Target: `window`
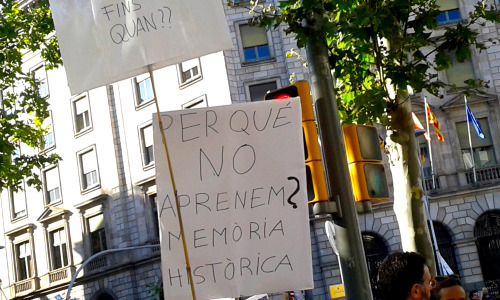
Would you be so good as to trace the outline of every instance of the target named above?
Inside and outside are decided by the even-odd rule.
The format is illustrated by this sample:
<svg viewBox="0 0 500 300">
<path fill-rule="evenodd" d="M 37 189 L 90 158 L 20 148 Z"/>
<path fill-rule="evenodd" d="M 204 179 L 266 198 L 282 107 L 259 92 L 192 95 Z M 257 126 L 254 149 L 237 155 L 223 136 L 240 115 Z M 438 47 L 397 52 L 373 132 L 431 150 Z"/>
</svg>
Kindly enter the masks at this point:
<svg viewBox="0 0 500 300">
<path fill-rule="evenodd" d="M 92 255 L 98 253 L 102 251 L 107 250 L 106 238 L 104 225 L 104 221 L 103 214 L 98 214 L 98 215 L 88 218 L 88 223 L 90 235 L 91 247 L 92 251 Z"/>
<path fill-rule="evenodd" d="M 54 128 L 52 118 L 52 113 L 53 112 L 49 111 L 49 116 L 48 118 L 44 120 L 43 126 L 47 131 L 44 137 L 44 142 L 43 149 L 46 150 L 53 148 L 55 145 Z"/>
<path fill-rule="evenodd" d="M 444 262 L 452 270 L 454 274 L 459 274 L 458 265 L 457 261 L 456 256 L 455 246 L 449 231 L 443 224 L 438 222 L 432 221 L 434 232 L 438 246 L 439 252 L 444 261 L 440 261 L 444 269 Z M 436 266 L 438 266 L 438 257 L 435 257 L 436 262 Z M 429 221 L 428 223 L 429 231 L 431 231 L 430 225 Z M 434 240 L 431 241 L 434 247 Z"/>
<path fill-rule="evenodd" d="M 12 255 L 9 260 L 13 264 L 12 268 L 14 272 L 14 284 L 12 285 L 13 291 L 12 298 L 17 298 L 21 294 L 25 294 L 34 291 L 36 286 L 38 286 L 38 282 L 37 271 L 35 267 L 36 257 L 33 247 L 33 234 L 35 225 L 31 223 L 18 227 L 12 231 L 4 233 L 9 241 L 11 251 L 7 252 Z"/>
<path fill-rule="evenodd" d="M 369 274 L 370 281 L 374 297 L 374 299 L 381 299 L 381 293 L 377 278 L 379 268 L 383 260 L 388 256 L 389 252 L 388 248 L 383 238 L 379 235 L 375 233 L 369 232 L 362 232 L 362 239 L 366 257 Z"/>
<path fill-rule="evenodd" d="M 245 25 L 240 25 L 240 31 L 245 62 L 250 62 L 265 59 L 270 57 L 270 51 L 268 43 L 267 34 L 264 28 L 259 27 L 255 26 Z"/>
<path fill-rule="evenodd" d="M 41 66 L 36 69 L 33 72 L 35 80 L 37 81 L 38 87 L 39 96 L 43 98 L 48 97 L 49 95 L 48 83 L 47 76 L 45 68 L 45 66 Z"/>
<path fill-rule="evenodd" d="M 437 19 L 438 24 L 444 24 L 452 22 L 456 22 L 460 20 L 461 18 L 459 10 L 458 1 L 456 0 L 436 0 L 436 4 L 440 7 L 441 13 L 436 19 Z"/>
<path fill-rule="evenodd" d="M 31 249 L 29 241 L 25 241 L 15 245 L 16 265 L 17 270 L 16 277 L 16 281 L 21 281 L 32 277 L 33 273 L 33 268 L 31 256 Z"/>
<path fill-rule="evenodd" d="M 496 281 L 500 280 L 500 273 L 497 271 L 500 270 L 500 251 L 500 210 L 493 210 L 485 213 L 478 218 L 475 224 L 474 230 L 474 234 L 477 240 L 476 241 L 477 251 L 479 258 L 483 277 L 485 282 L 491 280 Z"/>
<path fill-rule="evenodd" d="M 98 177 L 98 173 L 96 153 L 94 147 L 89 148 L 91 149 L 82 152 L 82 153 L 78 154 L 79 160 L 81 179 L 82 190 L 86 190 L 98 186 L 99 182 Z"/>
<path fill-rule="evenodd" d="M 182 109 L 190 109 L 195 108 L 208 107 L 206 99 L 206 95 L 204 95 L 190 101 L 183 104 L 181 106 Z"/>
<path fill-rule="evenodd" d="M 266 83 L 257 84 L 251 85 L 249 87 L 250 101 L 259 101 L 264 100 L 265 95 L 270 91 L 276 90 L 277 88 L 277 83 L 275 82 L 268 82 Z"/>
<path fill-rule="evenodd" d="M 18 192 L 10 191 L 11 199 L 11 218 L 14 219 L 20 218 L 27 215 L 26 206 L 26 196 L 24 191 L 20 190 L 16 191 Z"/>
<path fill-rule="evenodd" d="M 48 170 L 44 171 L 44 186 L 45 190 L 46 204 L 52 204 L 57 202 L 61 200 L 60 185 L 59 176 L 57 167 L 55 167 Z"/>
<path fill-rule="evenodd" d="M 156 194 L 151 194 L 150 196 L 149 194 L 149 199 L 151 207 L 152 218 L 153 223 L 154 235 L 156 238 L 159 238 L 159 224 L 157 202 L 156 198 Z"/>
<path fill-rule="evenodd" d="M 430 177 L 432 176 L 432 172 L 430 160 L 429 150 L 427 142 L 424 137 L 421 139 L 425 140 L 419 144 L 421 164 L 422 164 L 423 174 L 425 178 Z"/>
<path fill-rule="evenodd" d="M 470 134 L 473 154 L 471 158 L 471 147 L 469 143 L 469 138 L 467 126 L 467 122 L 460 122 L 456 124 L 456 127 L 464 163 L 466 169 L 471 169 L 473 165 L 472 162 L 472 157 L 474 158 L 475 168 L 484 168 L 494 166 L 496 165 L 496 160 L 490 132 L 487 119 L 485 118 L 478 119 L 485 136 L 484 140 L 478 137 L 474 129 L 472 124 L 469 124 L 470 128 Z"/>
<path fill-rule="evenodd" d="M 466 85 L 464 81 L 471 79 L 475 79 L 474 68 L 471 60 L 467 60 L 461 63 L 456 60 L 455 55 L 450 55 L 451 60 L 452 62 L 452 66 L 446 70 L 446 75 L 448 84 L 452 85 L 456 85 L 458 87 L 462 87 Z"/>
<path fill-rule="evenodd" d="M 240 5 L 250 3 L 250 0 L 233 0 L 234 5 L 235 4 L 239 4 Z"/>
<path fill-rule="evenodd" d="M 91 127 L 90 116 L 89 104 L 88 99 L 87 97 L 82 97 L 73 101 L 74 122 L 75 126 L 75 133 L 77 134 L 82 132 Z"/>
<path fill-rule="evenodd" d="M 63 228 L 52 231 L 49 235 L 50 239 L 50 249 L 52 261 L 52 270 L 58 269 L 64 267 L 68 265 L 68 256 L 66 242 L 66 234 L 64 228 Z"/>
<path fill-rule="evenodd" d="M 137 105 L 141 105 L 142 104 L 150 101 L 154 99 L 154 97 L 151 79 L 149 75 L 149 73 L 145 74 L 143 74 L 139 76 L 138 76 L 134 79 L 136 94 L 137 101 Z"/>
<path fill-rule="evenodd" d="M 150 124 L 146 126 L 141 128 L 140 129 L 140 135 L 142 148 L 143 160 L 144 166 L 148 166 L 154 162 L 153 141 L 153 132 L 152 125 Z"/>
<path fill-rule="evenodd" d="M 200 62 L 198 58 L 196 58 L 183 62 L 178 65 L 180 84 L 181 85 L 185 85 L 194 81 L 197 79 L 201 79 L 201 73 Z"/>
</svg>

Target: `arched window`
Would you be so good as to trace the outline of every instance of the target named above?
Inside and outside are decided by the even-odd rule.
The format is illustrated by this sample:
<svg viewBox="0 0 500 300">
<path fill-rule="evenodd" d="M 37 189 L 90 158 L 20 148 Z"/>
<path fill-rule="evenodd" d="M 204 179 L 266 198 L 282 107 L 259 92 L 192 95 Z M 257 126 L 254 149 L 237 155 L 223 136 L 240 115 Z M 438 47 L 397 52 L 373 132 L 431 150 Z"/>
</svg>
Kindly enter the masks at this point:
<svg viewBox="0 0 500 300">
<path fill-rule="evenodd" d="M 388 256 L 389 252 L 388 248 L 383 238 L 379 234 L 371 232 L 363 232 L 362 234 L 363 244 L 367 261 L 368 268 L 371 286 L 372 286 L 373 295 L 375 300 L 380 299 L 380 295 L 377 278 L 379 267 L 383 260 Z"/>
<path fill-rule="evenodd" d="M 438 247 L 440 254 L 447 264 L 452 270 L 454 274 L 459 274 L 458 266 L 456 258 L 455 246 L 452 240 L 450 233 L 446 227 L 441 223 L 433 221 L 433 225 Z"/>
<path fill-rule="evenodd" d="M 476 222 L 474 230 L 479 257 L 484 281 L 488 281 L 491 280 L 496 281 L 500 280 L 500 211 L 489 211 L 480 216 Z"/>
<path fill-rule="evenodd" d="M 106 293 L 102 293 L 104 294 L 99 295 L 97 299 L 98 300 L 115 300 L 112 296 Z"/>
<path fill-rule="evenodd" d="M 117 297 L 112 294 L 114 293 L 110 290 L 106 289 L 102 289 L 94 294 L 91 299 L 96 300 L 117 300 Z"/>
</svg>

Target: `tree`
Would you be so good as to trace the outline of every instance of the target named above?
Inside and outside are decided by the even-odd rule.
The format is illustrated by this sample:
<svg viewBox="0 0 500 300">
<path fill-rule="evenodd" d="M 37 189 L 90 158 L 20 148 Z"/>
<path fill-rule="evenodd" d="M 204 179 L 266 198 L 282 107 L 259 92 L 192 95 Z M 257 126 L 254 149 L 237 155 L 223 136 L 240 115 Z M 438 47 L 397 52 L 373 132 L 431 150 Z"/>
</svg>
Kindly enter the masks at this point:
<svg viewBox="0 0 500 300">
<path fill-rule="evenodd" d="M 495 41 L 479 42 L 477 29 L 489 22 L 500 22 L 500 15 L 496 8 L 489 6 L 483 1 L 478 1 L 467 18 L 453 25 L 442 28 L 443 33 L 431 36 L 438 25 L 436 18 L 442 13 L 434 0 L 370 0 L 366 1 L 318 0 L 291 0 L 280 2 L 279 7 L 254 2 L 250 12 L 254 16 L 251 22 L 268 28 L 286 24 L 285 32 L 295 34 L 298 48 L 305 47 L 308 37 L 315 36 L 321 37 L 329 52 L 329 64 L 335 75 L 335 91 L 341 119 L 344 123 L 355 123 L 359 124 L 380 123 L 388 129 L 386 152 L 389 158 L 394 185 L 394 209 L 398 219 L 404 251 L 418 251 L 425 256 L 429 265 L 434 267 L 434 259 L 422 199 L 423 195 L 411 109 L 410 93 L 426 91 L 438 96 L 439 89 L 448 85 L 438 79 L 436 72 L 451 67 L 453 55 L 460 62 L 470 59 L 472 48 L 483 50 Z M 466 81 L 467 87 L 463 93 L 483 93 L 482 89 L 487 83 L 472 79 Z"/>
<path fill-rule="evenodd" d="M 41 180 L 37 170 L 47 164 L 55 164 L 61 158 L 54 154 L 50 154 L 42 151 L 46 129 L 42 122 L 49 116 L 47 99 L 40 97 L 38 89 L 39 82 L 30 71 L 23 69 L 24 56 L 29 53 L 39 53 L 44 61 L 46 70 L 58 67 L 62 63 L 56 38 L 54 34 L 54 27 L 48 1 L 24 1 L 29 3 L 23 6 L 19 1 L 7 0 L 0 0 L 0 92 L 0 156 L 0 190 L 7 188 L 17 191 L 24 181 L 30 186 L 41 189 Z M 34 148 L 38 150 L 21 153 L 22 149 Z"/>
</svg>

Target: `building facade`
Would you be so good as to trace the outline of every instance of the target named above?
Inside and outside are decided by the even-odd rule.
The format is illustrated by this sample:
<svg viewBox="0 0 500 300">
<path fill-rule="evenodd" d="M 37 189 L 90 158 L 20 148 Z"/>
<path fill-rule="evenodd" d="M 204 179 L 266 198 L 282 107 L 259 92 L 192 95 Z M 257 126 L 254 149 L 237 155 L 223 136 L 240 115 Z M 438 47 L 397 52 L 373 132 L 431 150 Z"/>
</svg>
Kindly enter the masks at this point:
<svg viewBox="0 0 500 300">
<path fill-rule="evenodd" d="M 54 299 L 58 295 L 64 298 L 71 278 L 89 257 L 108 249 L 135 248 L 98 257 L 83 268 L 71 293 L 71 299 L 154 299 L 160 296 L 153 292 L 161 286 L 159 235 L 151 122 L 155 108 L 152 85 L 155 85 L 160 111 L 233 104 L 262 100 L 266 92 L 288 85 L 292 76 L 296 80 L 307 80 L 311 77 L 300 59 L 286 57 L 286 52 L 296 48 L 293 37 L 285 34 L 282 27 L 266 31 L 260 28 L 247 26 L 249 1 L 241 0 L 228 5 L 223 1 L 228 24 L 233 42 L 233 49 L 201 57 L 156 71 L 153 79 L 146 74 L 73 96 L 69 94 L 64 69 L 46 71 L 37 54 L 27 55 L 26 66 L 41 82 L 40 93 L 50 100 L 51 117 L 45 121 L 49 129 L 43 150 L 59 154 L 64 159 L 56 166 L 48 166 L 40 171 L 44 185 L 41 193 L 28 188 L 23 192 L 2 191 L 0 203 L 4 249 L 0 249 L 0 273 L 2 295 L 8 299 Z M 471 60 L 438 75 L 448 83 L 460 85 L 464 78 L 475 77 L 491 81 L 486 94 L 468 97 L 468 103 L 482 127 L 486 138 L 481 140 L 471 131 L 471 148 L 469 143 L 463 95 L 444 88 L 442 99 L 424 93 L 412 96 L 413 110 L 425 125 L 424 96 L 441 125 L 444 143 L 432 138 L 430 148 L 424 139 L 419 140 L 423 161 L 424 182 L 428 192 L 429 210 L 441 255 L 452 270 L 460 275 L 467 291 L 487 285 L 493 293 L 500 282 L 500 110 L 498 96 L 500 89 L 500 46 L 492 46 L 486 51 L 474 53 Z M 373 212 L 358 215 L 370 273 L 373 284 L 378 264 L 390 253 L 402 249 L 399 226 L 390 202 L 373 206 Z M 330 286 L 342 283 L 337 258 L 329 244 L 323 225 L 331 216 L 311 216 L 310 223 L 315 288 L 302 294 L 308 299 L 331 299 Z M 469 1 L 443 0 L 441 5 L 446 8 L 439 20 L 441 30 L 468 14 L 473 8 Z M 485 41 L 498 38 L 500 27 L 492 24 L 483 28 L 479 38 Z M 283 299 L 281 293 L 268 298 Z M 301 56 L 308 59 L 303 50 Z"/>
</svg>

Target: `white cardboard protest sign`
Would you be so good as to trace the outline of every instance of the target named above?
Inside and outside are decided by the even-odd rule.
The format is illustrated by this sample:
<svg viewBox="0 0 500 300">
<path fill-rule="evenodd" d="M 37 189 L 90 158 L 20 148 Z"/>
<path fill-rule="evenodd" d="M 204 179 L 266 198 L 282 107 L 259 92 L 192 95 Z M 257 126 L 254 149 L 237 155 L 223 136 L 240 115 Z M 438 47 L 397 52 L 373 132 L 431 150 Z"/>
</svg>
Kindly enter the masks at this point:
<svg viewBox="0 0 500 300">
<path fill-rule="evenodd" d="M 156 69 L 233 47 L 222 5 L 221 0 L 192 0 L 186 1 L 154 0 L 50 0 L 51 8 L 71 94 L 75 94 L 147 72 L 149 65 Z"/>
<path fill-rule="evenodd" d="M 247 296 L 251 295 L 313 288 L 312 264 L 309 227 L 300 104 L 299 98 L 288 100 L 257 102 L 210 108 L 161 113 L 165 133 L 178 194 L 196 296 L 200 299 Z M 158 209 L 160 221 L 163 287 L 166 299 L 192 299 L 186 268 L 175 199 L 156 113 L 153 120 Z"/>
</svg>

